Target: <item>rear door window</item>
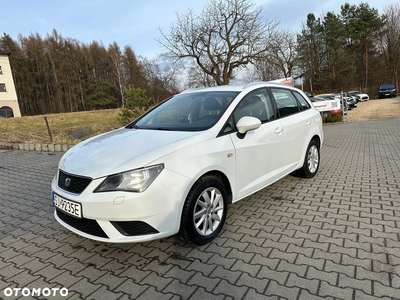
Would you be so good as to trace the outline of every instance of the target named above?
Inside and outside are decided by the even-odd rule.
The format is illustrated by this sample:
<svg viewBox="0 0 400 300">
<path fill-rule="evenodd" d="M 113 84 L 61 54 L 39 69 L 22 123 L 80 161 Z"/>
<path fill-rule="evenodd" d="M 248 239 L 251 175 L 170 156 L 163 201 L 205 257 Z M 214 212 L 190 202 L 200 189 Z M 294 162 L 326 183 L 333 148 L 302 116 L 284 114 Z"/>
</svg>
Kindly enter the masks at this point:
<svg viewBox="0 0 400 300">
<path fill-rule="evenodd" d="M 276 103 L 278 109 L 279 115 L 282 118 L 299 112 L 301 109 L 294 95 L 290 90 L 278 88 L 270 88 Z"/>
</svg>

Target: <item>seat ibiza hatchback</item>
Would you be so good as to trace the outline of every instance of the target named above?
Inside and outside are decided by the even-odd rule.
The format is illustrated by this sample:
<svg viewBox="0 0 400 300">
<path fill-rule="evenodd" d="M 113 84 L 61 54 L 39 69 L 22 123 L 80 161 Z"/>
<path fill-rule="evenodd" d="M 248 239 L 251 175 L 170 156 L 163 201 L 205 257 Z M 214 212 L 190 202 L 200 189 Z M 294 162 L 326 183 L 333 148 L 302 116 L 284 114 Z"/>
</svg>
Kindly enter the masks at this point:
<svg viewBox="0 0 400 300">
<path fill-rule="evenodd" d="M 58 171 L 52 182 L 52 200 L 55 207 L 54 216 L 59 223 L 76 234 L 99 241 L 120 243 L 127 242 L 143 242 L 178 234 L 186 240 L 199 245 L 207 243 L 217 237 L 224 225 L 229 204 L 241 200 L 293 172 L 305 178 L 316 176 L 320 162 L 320 150 L 323 140 L 323 128 L 320 114 L 301 90 L 280 84 L 263 82 L 239 86 L 223 86 L 187 90 L 168 99 L 153 108 L 125 127 L 91 138 L 73 147 L 61 157 Z"/>
</svg>

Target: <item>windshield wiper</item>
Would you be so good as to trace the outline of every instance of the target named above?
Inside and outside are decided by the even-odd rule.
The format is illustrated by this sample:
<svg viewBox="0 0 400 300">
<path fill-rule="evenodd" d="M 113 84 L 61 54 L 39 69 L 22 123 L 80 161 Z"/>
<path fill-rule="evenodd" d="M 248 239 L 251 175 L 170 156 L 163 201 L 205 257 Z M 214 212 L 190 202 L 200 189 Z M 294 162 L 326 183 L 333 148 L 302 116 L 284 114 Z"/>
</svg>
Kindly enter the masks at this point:
<svg viewBox="0 0 400 300">
<path fill-rule="evenodd" d="M 152 128 L 148 128 L 146 129 L 158 130 L 171 131 L 172 129 L 171 128 L 161 127 L 156 127 Z"/>
</svg>

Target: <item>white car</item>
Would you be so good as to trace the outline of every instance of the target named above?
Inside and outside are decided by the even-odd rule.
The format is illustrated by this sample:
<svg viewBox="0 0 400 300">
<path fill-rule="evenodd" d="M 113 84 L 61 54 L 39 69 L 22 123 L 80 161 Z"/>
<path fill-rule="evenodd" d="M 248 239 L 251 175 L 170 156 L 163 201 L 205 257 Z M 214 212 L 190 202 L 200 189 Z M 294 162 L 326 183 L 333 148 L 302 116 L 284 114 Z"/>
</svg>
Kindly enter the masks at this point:
<svg viewBox="0 0 400 300">
<path fill-rule="evenodd" d="M 60 224 L 77 234 L 98 241 L 119 243 L 148 241 L 178 234 L 188 241 L 199 245 L 207 243 L 216 238 L 224 225 L 229 204 L 240 200 L 250 195 L 295 171 L 299 176 L 310 178 L 316 175 L 320 164 L 320 150 L 323 140 L 323 132 L 321 116 L 303 92 L 290 86 L 265 82 L 236 86 L 222 86 L 184 91 L 161 103 L 125 127 L 88 139 L 73 147 L 61 157 L 58 171 L 52 182 L 52 192 L 55 218 Z"/>
<path fill-rule="evenodd" d="M 362 93 L 359 91 L 351 91 L 347 92 L 348 97 L 349 96 L 353 96 L 356 97 L 357 102 L 362 101 L 360 102 L 367 101 L 369 100 L 369 95 L 364 93 Z"/>
</svg>

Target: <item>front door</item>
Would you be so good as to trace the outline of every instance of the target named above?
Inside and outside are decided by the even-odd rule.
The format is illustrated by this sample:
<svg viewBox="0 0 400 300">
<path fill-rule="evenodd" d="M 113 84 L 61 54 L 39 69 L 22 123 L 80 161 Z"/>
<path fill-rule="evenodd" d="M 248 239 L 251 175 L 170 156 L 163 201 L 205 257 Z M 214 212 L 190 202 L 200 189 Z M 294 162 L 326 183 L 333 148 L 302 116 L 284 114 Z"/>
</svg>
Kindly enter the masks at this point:
<svg viewBox="0 0 400 300">
<path fill-rule="evenodd" d="M 237 135 L 236 132 L 230 134 L 231 139 L 235 148 L 236 168 L 236 184 L 237 200 L 241 199 L 273 182 L 278 179 L 283 175 L 283 170 L 284 148 L 285 140 L 281 120 L 276 119 L 276 114 L 269 95 L 265 89 L 253 91 L 243 98 L 236 108 L 233 114 L 234 122 L 237 123 L 240 118 L 244 116 L 250 116 L 258 118 L 263 123 L 258 129 L 247 132 L 244 138 Z"/>
</svg>

